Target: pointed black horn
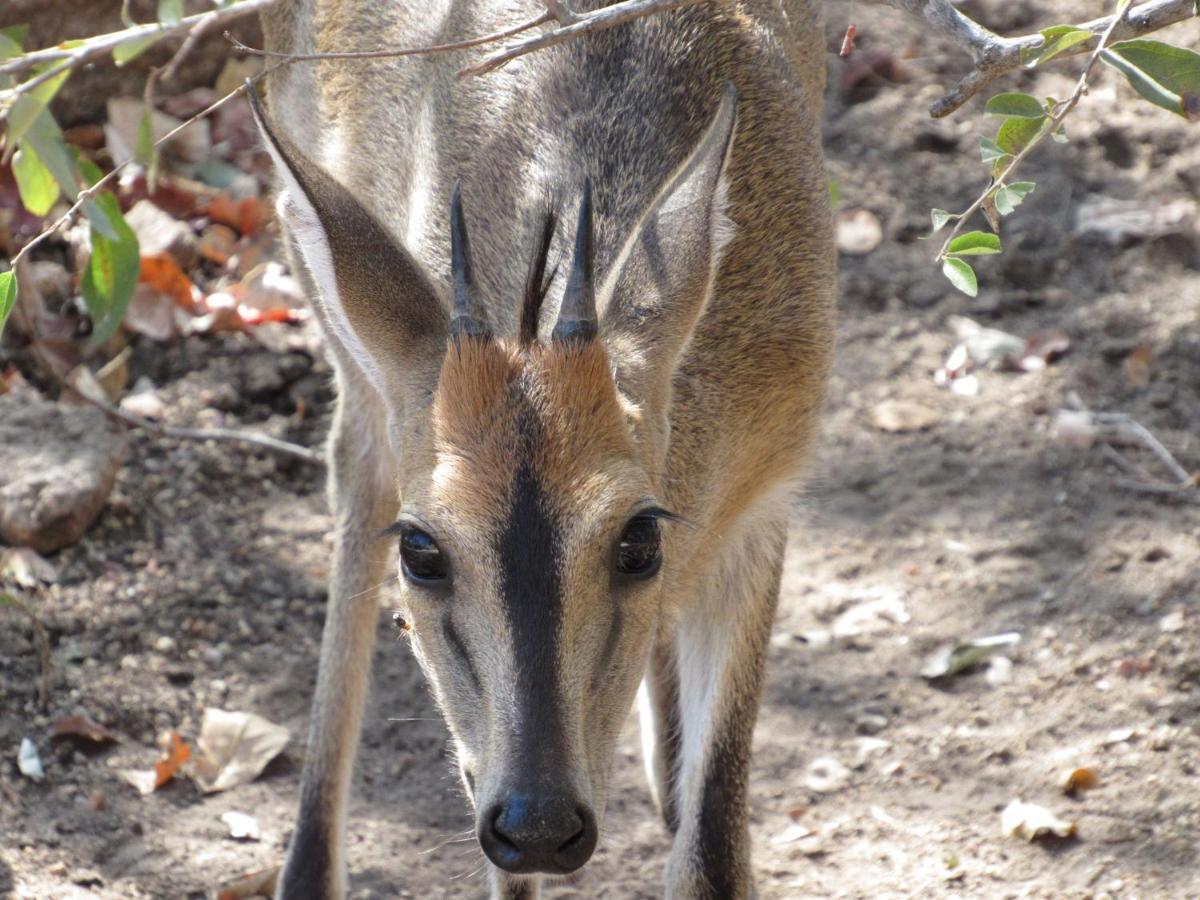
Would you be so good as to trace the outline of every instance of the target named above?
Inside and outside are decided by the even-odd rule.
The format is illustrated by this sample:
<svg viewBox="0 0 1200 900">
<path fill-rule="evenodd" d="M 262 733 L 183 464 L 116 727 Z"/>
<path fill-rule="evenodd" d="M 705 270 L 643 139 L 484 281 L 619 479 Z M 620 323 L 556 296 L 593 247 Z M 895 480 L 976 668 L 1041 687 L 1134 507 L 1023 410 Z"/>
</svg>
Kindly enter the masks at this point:
<svg viewBox="0 0 1200 900">
<path fill-rule="evenodd" d="M 457 179 L 453 189 L 451 209 L 451 252 L 453 292 L 453 304 L 450 328 L 451 336 L 468 336 L 490 338 L 492 333 L 484 306 L 480 301 L 474 281 L 470 250 L 461 198 L 461 184 Z"/>
<path fill-rule="evenodd" d="M 591 182 L 587 177 L 584 182 L 573 259 L 569 278 L 557 321 L 552 333 L 552 339 L 557 342 L 578 341 L 585 344 L 597 335 L 597 315 L 593 275 L 594 259 Z"/>
</svg>

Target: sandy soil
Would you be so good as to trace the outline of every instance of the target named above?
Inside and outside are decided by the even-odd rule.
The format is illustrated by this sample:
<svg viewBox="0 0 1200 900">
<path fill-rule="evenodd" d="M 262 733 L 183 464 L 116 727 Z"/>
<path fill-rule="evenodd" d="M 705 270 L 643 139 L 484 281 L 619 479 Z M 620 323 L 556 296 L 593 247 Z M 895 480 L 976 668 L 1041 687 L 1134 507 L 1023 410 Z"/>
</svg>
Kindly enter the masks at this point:
<svg viewBox="0 0 1200 900">
<path fill-rule="evenodd" d="M 1073 394 L 1093 410 L 1128 412 L 1157 434 L 1190 470 L 1200 468 L 1200 239 L 1194 218 L 1159 237 L 1135 230 L 1114 243 L 1076 227 L 1079 208 L 1100 194 L 1157 208 L 1200 191 L 1200 148 L 1194 127 L 1132 99 L 1128 87 L 1105 73 L 1069 129 L 1072 142 L 1040 150 L 1026 172 L 1040 187 L 1004 226 L 1005 254 L 978 265 L 984 287 L 976 301 L 955 293 L 932 266 L 933 245 L 922 241 L 930 207 L 965 208 L 983 181 L 975 147 L 988 126 L 976 104 L 948 121 L 931 122 L 922 111 L 963 61 L 897 19 L 851 3 L 830 8 L 831 47 L 849 19 L 858 22 L 863 48 L 921 49 L 907 80 L 850 99 L 835 86 L 843 64 L 832 57 L 826 145 L 843 212 L 867 208 L 882 222 L 883 243 L 869 255 L 842 257 L 842 341 L 810 487 L 797 510 L 757 744 L 752 790 L 755 857 L 761 897 L 1187 898 L 1200 893 L 1200 506 L 1121 489 L 1100 451 L 1067 447 L 1052 436 L 1052 416 Z M 49 632 L 54 663 L 49 710 L 36 707 L 37 652 L 24 622 L 5 612 L 0 637 L 0 897 L 199 898 L 229 876 L 277 863 L 291 828 L 323 610 L 329 525 L 319 472 L 228 445 L 176 444 L 139 435 L 105 513 L 83 542 L 56 555 L 61 582 L 31 597 Z M 471 821 L 450 765 L 446 734 L 410 655 L 384 617 L 349 833 L 354 898 L 482 896 L 481 853 L 464 834 Z M 293 354 L 269 353 L 245 337 L 138 346 L 133 369 L 159 382 L 178 422 L 216 407 L 228 422 L 318 444 L 328 417 L 327 368 L 309 343 Z M 194 737 L 205 706 L 255 711 L 290 727 L 296 739 L 256 783 L 207 797 L 183 779 L 144 799 L 115 774 L 154 761 L 156 732 L 169 727 Z M 644 789 L 633 720 L 619 750 L 617 787 L 600 850 L 575 884 L 550 891 L 549 897 L 657 897 L 668 844 Z M 1069 334 L 1071 351 L 1038 373 L 980 372 L 977 397 L 937 388 L 932 376 L 957 342 L 948 319 L 958 314 L 1023 337 L 1050 326 Z M 1019 631 L 1009 681 L 968 673 L 937 686 L 918 676 L 927 655 L 945 641 Z M 1000 811 L 1018 796 L 1078 823 L 1078 840 L 1029 844 L 1001 835 Z M 1092 4 L 979 1 L 970 8 L 991 25 L 1014 32 L 1096 13 Z M 122 742 L 94 755 L 49 741 L 49 723 L 76 710 L 108 725 Z M 927 429 L 891 434 L 873 426 L 870 412 L 887 399 L 920 403 L 934 413 Z M 22 735 L 37 740 L 48 774 L 41 785 L 20 777 L 13 762 Z M 229 809 L 255 813 L 264 831 L 261 842 L 234 842 L 218 817 Z M 1063 97 L 1075 64 L 1007 82 Z M 1057 788 L 1063 770 L 1093 766 L 1100 786 L 1072 800 Z M 1140 344 L 1152 351 L 1148 384 L 1130 378 L 1127 358 Z M 812 778 L 845 765 L 829 791 Z M 1175 30 L 1176 43 L 1195 44 L 1195 24 Z"/>
</svg>

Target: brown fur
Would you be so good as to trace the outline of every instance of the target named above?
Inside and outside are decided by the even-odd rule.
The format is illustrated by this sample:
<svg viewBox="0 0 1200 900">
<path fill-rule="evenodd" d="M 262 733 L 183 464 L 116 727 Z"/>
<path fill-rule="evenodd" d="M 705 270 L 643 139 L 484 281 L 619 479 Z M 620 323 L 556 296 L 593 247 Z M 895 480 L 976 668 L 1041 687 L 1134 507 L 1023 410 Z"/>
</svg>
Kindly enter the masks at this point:
<svg viewBox="0 0 1200 900">
<path fill-rule="evenodd" d="M 817 122 L 825 66 L 814 0 L 708 4 L 657 16 L 534 54 L 485 79 L 459 80 L 463 55 L 362 63 L 326 62 L 292 66 L 269 87 L 272 113 L 312 183 L 334 182 L 309 192 L 357 204 L 384 237 L 363 248 L 342 233 L 358 214 L 318 211 L 332 245 L 341 305 L 384 378 L 369 385 L 353 352 L 334 343 L 342 394 L 333 476 L 344 575 L 334 577 L 333 608 L 327 632 L 302 813 L 280 896 L 337 896 L 343 888 L 339 833 L 366 677 L 358 658 L 371 647 L 370 615 L 345 598 L 364 585 L 349 569 L 369 526 L 402 508 L 424 517 L 459 567 L 454 605 L 407 591 L 415 645 L 458 739 L 479 802 L 519 765 L 505 736 L 520 726 L 508 704 L 519 649 L 496 584 L 495 533 L 503 526 L 517 469 L 527 464 L 562 530 L 562 620 L 555 640 L 567 745 L 561 776 L 602 811 L 611 747 L 655 644 L 654 697 L 645 726 L 657 730 L 656 795 L 677 834 L 666 881 L 669 897 L 747 897 L 752 887 L 745 822 L 745 780 L 765 648 L 777 596 L 787 504 L 811 443 L 832 348 L 834 263 Z M 449 187 L 461 177 L 475 273 L 497 336 L 516 332 L 532 243 L 550 196 L 567 222 L 585 174 L 595 183 L 596 270 L 602 290 L 600 339 L 581 346 L 537 342 L 528 315 L 525 335 L 488 342 L 431 335 L 449 317 Z M 512 25 L 540 8 L 532 2 L 456 3 L 419 10 L 352 0 L 292 0 L 265 15 L 269 48 L 294 52 L 435 44 Z M 665 567 L 654 582 L 629 587 L 609 577 L 612 547 L 639 502 L 664 505 L 690 524 L 663 524 Z M 738 89 L 737 124 L 731 150 L 715 116 L 730 81 Z M 560 265 L 535 330 L 548 335 L 566 282 Z M 303 854 L 327 848 L 312 888 L 301 889 Z M 675 177 L 706 202 L 673 206 L 664 188 Z M 476 690 L 444 633 L 448 622 L 483 686 Z M 567 260 L 572 235 L 560 227 L 549 245 L 550 262 Z M 710 280 L 723 214 L 734 234 Z M 338 314 L 310 283 L 320 316 L 332 335 Z M 372 417 L 370 448 L 361 444 L 363 416 Z M 499 873 L 497 895 L 518 883 Z M 357 471 L 353 447 L 371 460 Z"/>
</svg>

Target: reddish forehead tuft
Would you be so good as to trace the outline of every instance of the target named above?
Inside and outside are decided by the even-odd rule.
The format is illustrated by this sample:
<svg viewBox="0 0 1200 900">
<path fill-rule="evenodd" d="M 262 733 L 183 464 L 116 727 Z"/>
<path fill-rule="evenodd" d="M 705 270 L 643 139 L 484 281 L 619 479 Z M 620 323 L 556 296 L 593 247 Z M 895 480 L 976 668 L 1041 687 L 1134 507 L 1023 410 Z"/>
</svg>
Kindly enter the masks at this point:
<svg viewBox="0 0 1200 900">
<path fill-rule="evenodd" d="M 602 344 L 598 340 L 584 344 L 519 346 L 512 342 L 468 339 L 450 343 L 442 368 L 433 407 L 435 448 L 440 462 L 451 462 L 457 471 L 453 489 L 467 494 L 453 499 L 456 505 L 497 509 L 505 504 L 518 462 L 528 458 L 549 496 L 588 490 L 586 483 L 616 460 L 632 458 L 633 446 Z"/>
</svg>

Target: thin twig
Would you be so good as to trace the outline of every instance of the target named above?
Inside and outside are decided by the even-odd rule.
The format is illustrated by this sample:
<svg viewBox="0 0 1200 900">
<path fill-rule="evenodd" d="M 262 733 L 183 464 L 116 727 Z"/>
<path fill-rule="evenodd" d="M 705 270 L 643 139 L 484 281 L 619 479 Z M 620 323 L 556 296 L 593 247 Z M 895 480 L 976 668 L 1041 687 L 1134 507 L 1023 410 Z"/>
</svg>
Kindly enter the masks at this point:
<svg viewBox="0 0 1200 900">
<path fill-rule="evenodd" d="M 1003 37 L 981 26 L 958 11 L 949 0 L 864 0 L 872 3 L 888 5 L 925 20 L 934 30 L 963 47 L 975 62 L 975 68 L 947 93 L 931 105 L 930 114 L 934 117 L 943 117 L 955 111 L 996 78 L 1020 68 L 1022 51 L 1039 47 L 1045 42 L 1040 34 L 1009 38 Z M 1119 16 L 1107 16 L 1080 24 L 1078 28 L 1109 36 L 1105 43 L 1113 39 L 1122 40 L 1150 33 L 1197 15 L 1196 0 L 1151 0 Z M 1090 42 L 1086 41 L 1058 54 L 1065 57 L 1088 52 Z M 1119 20 L 1122 24 L 1113 31 L 1113 25 Z"/>
<path fill-rule="evenodd" d="M 41 671 L 38 683 L 38 693 L 39 705 L 43 710 L 48 706 L 48 695 L 49 679 L 52 666 L 52 660 L 47 636 L 43 625 L 36 613 L 23 601 L 12 594 L 5 592 L 0 592 L 0 606 L 10 605 L 27 615 L 31 622 L 39 648 L 40 654 Z"/>
<path fill-rule="evenodd" d="M 951 243 L 967 224 L 971 216 L 978 211 L 995 191 L 1004 186 L 1024 161 L 1047 136 L 1054 133 L 1079 102 L 1088 89 L 1088 79 L 1102 52 L 1110 43 L 1112 36 L 1121 20 L 1121 12 L 1128 8 L 1131 0 L 1123 0 L 1121 11 L 1111 19 L 1108 28 L 1102 35 L 1080 76 L 1074 91 L 1065 101 L 1060 102 L 1053 115 L 1044 123 L 1039 131 L 1014 157 L 1001 174 L 995 178 L 965 212 L 957 216 L 956 221 L 937 256 L 937 261 L 946 260 Z"/>
<path fill-rule="evenodd" d="M 573 24 L 579 20 L 579 16 L 573 12 L 560 0 L 544 0 L 544 5 L 548 11 L 560 25 L 569 25 Z"/>
<path fill-rule="evenodd" d="M 57 46 L 28 52 L 0 64 L 0 75 L 18 76 L 42 63 L 64 61 L 71 67 L 76 67 L 112 51 L 120 45 L 148 37 L 163 39 L 188 32 L 195 26 L 215 16 L 223 22 L 229 22 L 272 6 L 277 0 L 241 0 L 228 6 L 182 18 L 174 25 L 149 23 L 85 39 L 81 44 L 68 48 Z M 48 73 L 41 73 L 37 78 L 23 82 L 6 92 L 0 92 L 0 96 L 15 95 L 26 92 L 38 83 L 37 79 L 45 80 Z"/>
<path fill-rule="evenodd" d="M 105 187 L 128 165 L 134 160 L 130 159 L 114 168 L 89 187 L 82 190 L 77 196 L 73 204 L 54 222 L 25 244 L 11 261 L 10 268 L 15 269 L 18 263 L 27 257 L 30 251 L 45 240 L 62 226 L 70 222 L 82 206 L 97 193 Z M 166 143 L 195 122 L 219 108 L 232 99 L 246 90 L 247 84 L 243 83 L 199 112 L 171 130 L 154 142 L 153 147 L 157 148 Z M 286 64 L 286 61 L 265 68 L 261 71 L 249 77 L 248 82 L 255 82 Z"/>
<path fill-rule="evenodd" d="M 1092 418 L 1099 425 L 1117 429 L 1116 435 L 1106 438 L 1110 441 L 1124 438 L 1126 442 L 1142 446 L 1151 451 L 1180 483 L 1195 486 L 1195 477 L 1184 469 L 1166 447 L 1142 424 L 1126 414 L 1120 413 L 1093 413 Z"/>
<path fill-rule="evenodd" d="M 514 59 L 533 51 L 568 41 L 582 34 L 594 33 L 642 17 L 694 4 L 704 0 L 626 0 L 579 16 L 574 24 L 563 26 L 538 36 L 526 39 L 506 49 L 487 56 L 478 63 L 460 70 L 459 76 L 482 75 L 499 68 Z"/>
<path fill-rule="evenodd" d="M 281 59 L 286 63 L 305 61 L 334 59 L 347 60 L 361 60 L 395 58 L 417 55 L 427 55 L 464 49 L 499 41 L 552 21 L 554 16 L 548 11 L 536 17 L 504 30 L 460 41 L 417 48 L 400 49 L 396 48 L 361 51 L 321 52 L 306 54 L 293 54 L 250 47 L 237 39 L 227 31 L 223 36 L 239 51 L 256 56 Z"/>
</svg>

